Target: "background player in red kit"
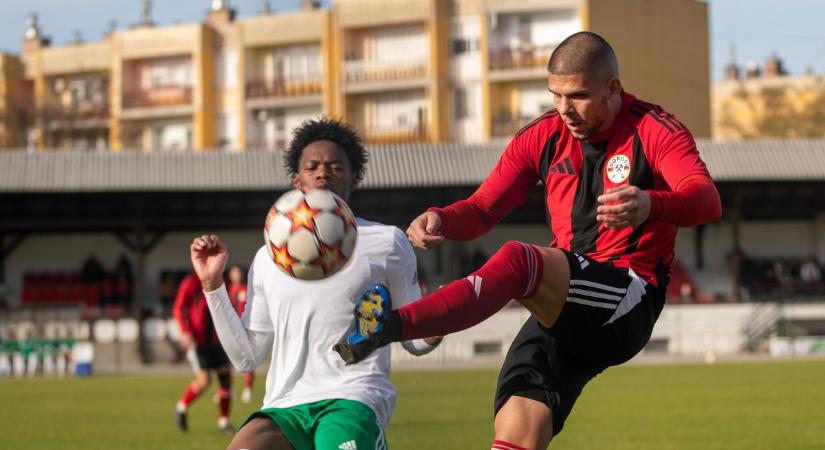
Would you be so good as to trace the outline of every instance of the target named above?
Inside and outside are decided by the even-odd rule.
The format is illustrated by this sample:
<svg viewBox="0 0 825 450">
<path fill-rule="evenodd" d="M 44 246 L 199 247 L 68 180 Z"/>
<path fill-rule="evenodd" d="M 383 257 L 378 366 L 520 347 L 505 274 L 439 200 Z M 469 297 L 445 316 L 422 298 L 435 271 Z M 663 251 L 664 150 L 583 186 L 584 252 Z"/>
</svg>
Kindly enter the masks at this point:
<svg viewBox="0 0 825 450">
<path fill-rule="evenodd" d="M 242 316 L 246 305 L 247 297 L 247 283 L 245 273 L 240 266 L 234 265 L 228 269 L 228 276 L 227 291 L 231 302 L 240 317 Z M 251 400 L 255 374 L 253 370 L 248 372 L 242 372 L 244 377 L 244 387 L 241 396 L 241 401 L 248 404 Z"/>
<path fill-rule="evenodd" d="M 215 370 L 219 384 L 217 392 L 219 409 L 218 428 L 228 434 L 234 434 L 234 430 L 228 421 L 231 403 L 231 389 L 232 369 L 228 358 L 220 344 L 206 301 L 199 278 L 193 274 L 189 274 L 181 281 L 175 301 L 173 313 L 180 330 L 180 341 L 195 372 L 195 378 L 187 387 L 175 408 L 177 426 L 184 432 L 188 431 L 187 414 L 189 406 L 208 388 L 211 382 L 210 370 Z"/>
<path fill-rule="evenodd" d="M 521 202 L 540 179 L 545 185 L 548 219 L 555 238 L 548 249 L 510 240 L 478 271 L 400 309 L 376 317 L 381 326 L 370 326 L 369 318 L 356 317 L 369 333 L 356 339 L 344 337 L 335 348 L 348 363 L 356 363 L 375 348 L 393 341 L 456 332 L 482 322 L 516 297 L 532 314 L 513 342 L 500 372 L 495 401 L 495 449 L 545 448 L 563 425 L 585 383 L 608 367 L 626 362 L 643 348 L 663 307 L 678 226 L 695 226 L 720 219 L 721 201 L 688 129 L 660 107 L 637 99 L 622 89 L 615 52 L 605 40 L 592 32 L 580 32 L 569 37 L 556 48 L 548 64 L 548 86 L 557 106 L 516 133 L 491 174 L 471 197 L 444 208 L 432 208 L 414 220 L 407 231 L 414 246 L 430 249 L 444 239 L 471 240 L 487 232 Z"/>
</svg>

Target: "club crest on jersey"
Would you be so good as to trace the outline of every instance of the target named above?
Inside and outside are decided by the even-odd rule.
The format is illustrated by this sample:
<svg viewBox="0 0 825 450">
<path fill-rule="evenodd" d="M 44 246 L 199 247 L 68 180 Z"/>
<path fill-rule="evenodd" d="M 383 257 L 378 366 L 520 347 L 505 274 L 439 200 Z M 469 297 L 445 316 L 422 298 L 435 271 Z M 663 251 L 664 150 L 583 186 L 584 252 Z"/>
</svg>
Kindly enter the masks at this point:
<svg viewBox="0 0 825 450">
<path fill-rule="evenodd" d="M 630 161 L 628 157 L 624 155 L 615 155 L 607 162 L 607 176 L 610 181 L 615 184 L 619 184 L 625 181 L 628 177 L 630 173 Z"/>
</svg>

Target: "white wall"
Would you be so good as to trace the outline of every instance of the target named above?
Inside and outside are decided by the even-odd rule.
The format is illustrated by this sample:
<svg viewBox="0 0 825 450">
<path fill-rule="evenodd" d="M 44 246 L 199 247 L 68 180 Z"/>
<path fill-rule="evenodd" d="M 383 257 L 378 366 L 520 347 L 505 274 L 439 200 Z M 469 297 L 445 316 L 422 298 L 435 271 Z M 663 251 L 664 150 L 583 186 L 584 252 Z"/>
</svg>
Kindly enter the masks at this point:
<svg viewBox="0 0 825 450">
<path fill-rule="evenodd" d="M 192 123 L 189 121 L 180 121 L 176 122 L 163 122 L 152 124 L 152 144 L 151 148 L 161 151 L 184 151 L 191 150 L 193 145 L 192 139 L 193 139 Z"/>
<path fill-rule="evenodd" d="M 373 32 L 374 43 L 372 59 L 377 62 L 403 62 L 408 64 L 412 62 L 421 62 L 426 63 L 429 57 L 429 46 L 428 37 L 423 25 L 406 25 L 401 26 L 377 28 Z"/>
<path fill-rule="evenodd" d="M 460 142 L 471 143 L 481 142 L 483 137 L 481 132 L 483 120 L 482 113 L 482 91 L 480 82 L 471 83 L 467 82 L 456 86 L 456 91 L 453 92 L 453 99 L 452 110 L 454 121 L 456 128 L 454 134 L 455 138 Z M 464 93 L 463 106 L 466 112 L 466 117 L 457 117 L 458 102 L 463 100 L 455 98 L 455 92 L 460 88 Z"/>
<path fill-rule="evenodd" d="M 411 129 L 422 125 L 422 120 L 426 122 L 427 106 L 427 98 L 422 90 L 408 91 L 374 95 L 375 106 L 373 113 L 372 121 L 375 130 L 386 131 Z"/>
<path fill-rule="evenodd" d="M 521 82 L 519 86 L 519 116 L 531 120 L 543 114 L 554 107 L 554 98 L 548 91 L 548 87 L 545 80 L 529 81 Z"/>
<path fill-rule="evenodd" d="M 666 352 L 671 355 L 687 356 L 730 355 L 743 352 L 746 341 L 745 328 L 752 313 L 760 304 L 745 304 L 693 305 L 667 305 L 654 328 L 651 339 L 665 341 Z M 523 308 L 506 308 L 473 328 L 447 336 L 439 348 L 427 355 L 416 358 L 408 354 L 397 344 L 393 344 L 392 362 L 408 367 L 449 365 L 454 363 L 461 366 L 477 362 L 495 365 L 502 360 L 516 334 L 530 314 Z M 789 306 L 789 311 L 799 308 L 804 309 L 807 317 L 825 318 L 825 303 Z M 474 352 L 476 344 L 501 343 L 499 354 L 479 355 Z M 789 313 L 788 318 L 796 317 Z"/>
<path fill-rule="evenodd" d="M 248 138 L 251 145 L 271 148 L 277 144 L 284 146 L 290 142 L 294 130 L 307 120 L 319 117 L 322 113 L 320 105 L 294 107 L 285 109 L 272 109 L 262 112 L 251 112 L 247 119 Z"/>
<path fill-rule="evenodd" d="M 825 261 L 825 247 L 822 242 L 825 238 L 825 221 L 749 221 L 740 224 L 740 240 L 742 248 L 747 256 L 756 258 L 816 256 L 820 261 Z M 713 293 L 724 293 L 730 290 L 729 270 L 726 258 L 733 248 L 732 228 L 727 221 L 706 225 L 704 235 L 704 270 L 696 270 L 696 258 L 694 243 L 695 230 L 688 228 L 680 229 L 677 239 L 676 252 L 677 256 L 696 277 L 701 289 Z"/>
<path fill-rule="evenodd" d="M 531 18 L 530 31 L 532 43 L 537 46 L 541 46 L 556 45 L 568 36 L 581 30 L 581 23 L 579 15 L 577 11 L 573 9 L 563 10 L 545 12 L 534 14 Z"/>
<path fill-rule="evenodd" d="M 481 79 L 482 73 L 480 44 L 481 34 L 481 16 L 473 15 L 475 16 L 464 16 L 454 18 L 452 25 L 452 39 L 450 45 L 450 62 L 452 66 L 452 74 L 454 79 L 460 81 L 477 81 Z M 454 44 L 456 40 L 464 41 L 466 47 L 462 53 L 454 53 Z"/>
<path fill-rule="evenodd" d="M 526 13 L 500 14 L 496 16 L 491 16 L 491 36 L 490 49 L 505 47 L 514 48 L 527 44 L 537 46 L 554 45 L 559 43 L 569 35 L 581 30 L 581 24 L 578 12 L 574 9 L 562 9 L 558 10 Z"/>
</svg>

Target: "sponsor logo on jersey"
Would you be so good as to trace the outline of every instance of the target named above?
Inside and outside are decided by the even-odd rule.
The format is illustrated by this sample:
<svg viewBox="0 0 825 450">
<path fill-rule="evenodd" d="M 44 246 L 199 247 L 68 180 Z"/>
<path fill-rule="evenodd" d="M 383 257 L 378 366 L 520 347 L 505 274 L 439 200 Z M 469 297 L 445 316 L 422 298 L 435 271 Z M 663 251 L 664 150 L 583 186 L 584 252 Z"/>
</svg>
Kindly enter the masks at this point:
<svg viewBox="0 0 825 450">
<path fill-rule="evenodd" d="M 612 183 L 617 184 L 624 182 L 628 177 L 630 173 L 630 159 L 625 155 L 615 155 L 607 162 L 607 177 Z"/>
</svg>

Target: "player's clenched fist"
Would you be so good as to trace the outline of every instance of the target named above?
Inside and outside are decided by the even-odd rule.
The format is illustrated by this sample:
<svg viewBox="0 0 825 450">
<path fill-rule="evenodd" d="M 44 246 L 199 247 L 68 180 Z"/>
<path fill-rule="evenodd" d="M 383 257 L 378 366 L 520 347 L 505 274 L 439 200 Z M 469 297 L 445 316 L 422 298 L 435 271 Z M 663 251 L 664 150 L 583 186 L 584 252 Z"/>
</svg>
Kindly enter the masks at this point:
<svg viewBox="0 0 825 450">
<path fill-rule="evenodd" d="M 223 282 L 223 274 L 228 257 L 228 252 L 226 247 L 216 235 L 203 235 L 193 239 L 190 249 L 190 255 L 195 272 L 201 281 L 204 291 L 210 292 L 220 287 Z"/>
<path fill-rule="evenodd" d="M 604 194 L 597 199 L 600 204 L 597 209 L 597 215 L 596 220 L 610 229 L 621 229 L 629 227 L 635 227 L 643 223 L 649 216 L 651 204 L 649 195 L 647 193 L 635 186 L 628 185 L 610 189 Z"/>
<path fill-rule="evenodd" d="M 422 214 L 412 221 L 407 231 L 407 235 L 411 243 L 416 247 L 424 249 L 429 249 L 441 243 L 444 239 L 441 230 L 442 223 L 439 215 L 429 211 Z"/>
</svg>

